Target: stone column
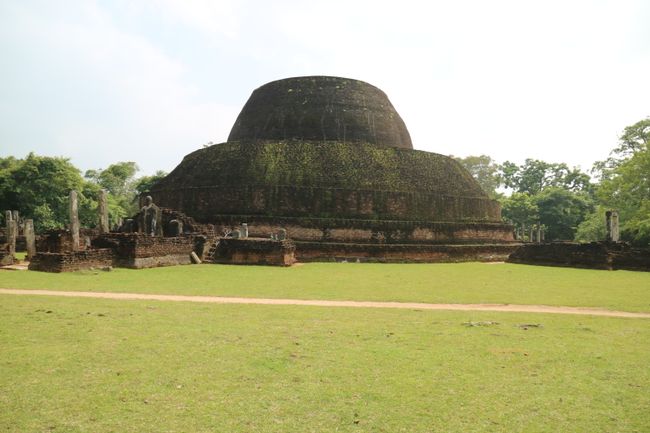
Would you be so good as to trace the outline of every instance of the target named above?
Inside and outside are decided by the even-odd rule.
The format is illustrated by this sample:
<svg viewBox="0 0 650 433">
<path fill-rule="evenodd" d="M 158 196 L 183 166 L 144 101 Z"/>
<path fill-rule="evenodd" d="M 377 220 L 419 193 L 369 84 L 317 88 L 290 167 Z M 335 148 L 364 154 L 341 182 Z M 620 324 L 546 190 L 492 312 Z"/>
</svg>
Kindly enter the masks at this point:
<svg viewBox="0 0 650 433">
<path fill-rule="evenodd" d="M 612 241 L 617 243 L 620 239 L 619 220 L 619 216 L 617 211 L 612 212 Z"/>
<path fill-rule="evenodd" d="M 606 241 L 611 242 L 619 242 L 619 220 L 617 211 L 607 211 L 605 215 L 606 215 Z"/>
<path fill-rule="evenodd" d="M 9 249 L 9 255 L 14 256 L 16 249 L 16 229 L 17 223 L 12 220 L 7 220 L 6 228 L 7 230 L 6 238 Z"/>
<path fill-rule="evenodd" d="M 35 236 L 33 223 L 33 219 L 26 219 L 24 223 L 24 234 L 26 242 L 27 255 L 27 259 L 29 260 L 34 257 L 36 253 Z"/>
<path fill-rule="evenodd" d="M 107 191 L 102 189 L 99 194 L 98 206 L 99 220 L 99 233 L 108 233 L 110 230 L 109 225 L 108 214 L 107 195 Z"/>
<path fill-rule="evenodd" d="M 72 238 L 72 244 L 73 251 L 79 250 L 80 236 L 79 232 L 80 228 L 79 220 L 78 215 L 78 199 L 76 191 L 72 190 L 69 196 L 69 206 L 70 226 L 70 230 Z"/>
<path fill-rule="evenodd" d="M 6 241 L 8 245 L 9 249 L 9 254 L 13 256 L 15 254 L 16 232 L 11 210 L 7 210 L 5 213 Z"/>
<path fill-rule="evenodd" d="M 19 211 L 17 210 L 13 210 L 12 213 L 12 220 L 15 222 L 14 227 L 15 236 L 16 238 L 19 236 L 20 228 L 20 218 Z"/>
<path fill-rule="evenodd" d="M 536 239 L 537 243 L 541 243 L 542 241 L 542 234 L 541 223 L 538 222 L 537 227 Z"/>
</svg>

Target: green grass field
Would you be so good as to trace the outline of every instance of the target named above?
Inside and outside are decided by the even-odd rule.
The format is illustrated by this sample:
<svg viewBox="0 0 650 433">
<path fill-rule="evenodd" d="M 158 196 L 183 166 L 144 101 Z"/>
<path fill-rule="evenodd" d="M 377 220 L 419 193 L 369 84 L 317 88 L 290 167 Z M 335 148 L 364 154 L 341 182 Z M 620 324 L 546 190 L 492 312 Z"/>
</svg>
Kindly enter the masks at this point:
<svg viewBox="0 0 650 433">
<path fill-rule="evenodd" d="M 288 268 L 252 266 L 197 265 L 138 270 L 117 269 L 111 272 L 86 272 L 55 274 L 35 272 L 0 272 L 0 288 L 11 288 L 128 292 L 149 293 L 281 298 L 466 303 L 492 303 L 537 304 L 596 307 L 633 311 L 650 311 L 650 273 L 625 271 L 606 271 L 507 264 L 466 263 L 448 264 L 394 264 L 314 263 Z"/>
<path fill-rule="evenodd" d="M 0 295 L 0 432 L 516 432 L 650 432 L 650 320 L 538 314 L 334 308 L 297 306 L 231 305 Z M 344 264 L 331 263 L 282 268 L 208 265 L 61 274 L 15 271 L 0 271 L 0 287 L 286 298 L 478 303 L 495 302 L 603 307 L 634 311 L 650 311 L 650 273 L 600 271 L 481 263 L 416 265 Z M 498 322 L 488 326 L 465 326 L 469 322 Z"/>
<path fill-rule="evenodd" d="M 650 320 L 497 313 L 473 313 L 200 304 L 53 298 L 4 295 L 0 297 L 0 432 L 519 432 L 646 432 L 650 430 Z M 462 324 L 468 321 L 497 321 L 496 325 L 469 327 Z M 518 325 L 533 322 L 543 327 L 524 329 Z"/>
</svg>

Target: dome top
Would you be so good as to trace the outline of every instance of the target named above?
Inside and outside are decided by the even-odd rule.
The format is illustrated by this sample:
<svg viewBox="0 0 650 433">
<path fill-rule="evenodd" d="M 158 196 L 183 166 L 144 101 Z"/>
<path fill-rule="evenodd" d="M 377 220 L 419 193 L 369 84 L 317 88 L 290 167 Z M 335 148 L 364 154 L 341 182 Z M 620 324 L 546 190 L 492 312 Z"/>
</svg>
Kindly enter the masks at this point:
<svg viewBox="0 0 650 433">
<path fill-rule="evenodd" d="M 365 82 L 346 78 L 321 76 L 308 76 L 283 79 L 265 84 L 254 91 L 240 113 L 228 137 L 228 141 L 307 140 L 348 143 L 368 143 L 383 147 L 413 149 L 409 133 L 403 121 L 383 91 Z"/>
</svg>

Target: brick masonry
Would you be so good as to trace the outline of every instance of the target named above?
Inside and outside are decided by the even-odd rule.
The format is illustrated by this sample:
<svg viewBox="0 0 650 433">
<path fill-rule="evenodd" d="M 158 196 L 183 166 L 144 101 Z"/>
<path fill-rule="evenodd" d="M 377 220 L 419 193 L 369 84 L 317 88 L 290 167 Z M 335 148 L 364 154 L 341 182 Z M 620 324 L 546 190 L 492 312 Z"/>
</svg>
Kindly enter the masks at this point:
<svg viewBox="0 0 650 433">
<path fill-rule="evenodd" d="M 300 262 L 323 261 L 350 261 L 358 260 L 363 262 L 402 263 L 424 263 L 447 262 L 481 261 L 485 262 L 494 261 L 504 261 L 518 246 L 514 244 L 447 245 L 386 244 L 378 244 L 374 245 L 364 244 L 328 243 L 322 242 L 296 242 L 296 257 Z"/>
<path fill-rule="evenodd" d="M 611 270 L 621 269 L 640 271 L 650 271 L 650 248 L 635 248 L 626 243 L 618 242 L 598 242 L 584 243 L 554 242 L 556 243 L 528 244 L 519 247 L 508 257 L 508 262 L 535 265 L 559 266 Z"/>
<path fill-rule="evenodd" d="M 264 265 L 289 266 L 295 263 L 295 247 L 294 243 L 288 240 L 280 241 L 275 241 L 270 239 L 256 238 L 236 239 L 224 238 L 219 241 L 217 250 L 212 260 L 213 263 L 233 264 Z"/>
<path fill-rule="evenodd" d="M 30 261 L 29 270 L 33 270 L 47 272 L 70 272 L 93 268 L 103 268 L 112 266 L 113 262 L 113 251 L 110 249 L 93 249 L 90 250 L 61 253 L 37 252 L 34 258 Z"/>
<path fill-rule="evenodd" d="M 203 251 L 205 240 L 205 236 L 159 237 L 154 237 L 139 233 L 107 233 L 99 236 L 92 241 L 93 248 L 110 248 L 114 253 L 114 265 L 118 267 L 137 268 L 144 268 L 185 264 L 191 263 L 190 255 L 192 251 Z"/>
</svg>

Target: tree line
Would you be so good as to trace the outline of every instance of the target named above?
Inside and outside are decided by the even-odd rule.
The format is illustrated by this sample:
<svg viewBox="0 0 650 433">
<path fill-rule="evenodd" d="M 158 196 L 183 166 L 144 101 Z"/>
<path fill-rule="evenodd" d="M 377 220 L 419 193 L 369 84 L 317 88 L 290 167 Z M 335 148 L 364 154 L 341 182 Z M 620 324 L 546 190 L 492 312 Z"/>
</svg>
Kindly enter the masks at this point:
<svg viewBox="0 0 650 433">
<path fill-rule="evenodd" d="M 150 176 L 135 177 L 139 169 L 135 162 L 119 162 L 111 165 L 104 169 L 88 170 L 82 175 L 81 171 L 71 163 L 69 158 L 41 156 L 30 153 L 23 160 L 11 156 L 0 158 L 0 210 L 18 210 L 23 218 L 32 218 L 37 232 L 64 228 L 69 221 L 68 198 L 70 190 L 77 190 L 79 201 L 79 218 L 82 226 L 91 228 L 97 226 L 97 201 L 101 188 L 108 191 L 108 207 L 110 224 L 114 225 L 123 218 L 133 215 L 138 211 L 138 196 L 147 190 L 158 180 L 167 174 L 161 170 Z M 2 217 L 4 225 L 4 211 Z"/>
<path fill-rule="evenodd" d="M 617 145 L 606 160 L 596 162 L 590 170 L 591 176 L 577 168 L 570 168 L 564 163 L 553 163 L 529 158 L 519 165 L 509 161 L 499 164 L 486 155 L 455 158 L 465 166 L 490 196 L 501 203 L 503 218 L 514 225 L 520 236 L 525 239 L 529 237 L 531 227 L 540 225 L 544 228 L 546 240 L 565 240 L 588 241 L 603 240 L 605 236 L 605 211 L 618 210 L 621 223 L 621 239 L 636 245 L 650 246 L 650 117 L 624 128 Z"/>
<path fill-rule="evenodd" d="M 616 146 L 606 160 L 595 162 L 589 174 L 563 163 L 554 163 L 528 158 L 522 165 L 507 161 L 499 164 L 488 155 L 455 158 L 464 165 L 490 196 L 501 203 L 503 218 L 514 225 L 520 237 L 526 240 L 532 226 L 543 226 L 546 240 L 570 240 L 585 241 L 602 240 L 605 236 L 605 210 L 616 209 L 620 215 L 622 239 L 637 245 L 650 246 L 650 118 L 646 118 L 624 129 Z M 93 228 L 97 223 L 96 202 L 100 189 L 108 190 L 109 218 L 112 224 L 138 211 L 138 196 L 167 174 L 161 170 L 151 176 L 135 177 L 139 170 L 136 162 L 117 162 L 104 169 L 88 170 L 83 174 L 67 158 L 39 156 L 31 153 L 23 159 L 0 157 L 0 210 L 18 209 L 24 218 L 33 218 L 38 232 L 65 227 L 68 220 L 68 193 L 73 189 L 79 192 L 79 214 L 82 225 Z"/>
</svg>

